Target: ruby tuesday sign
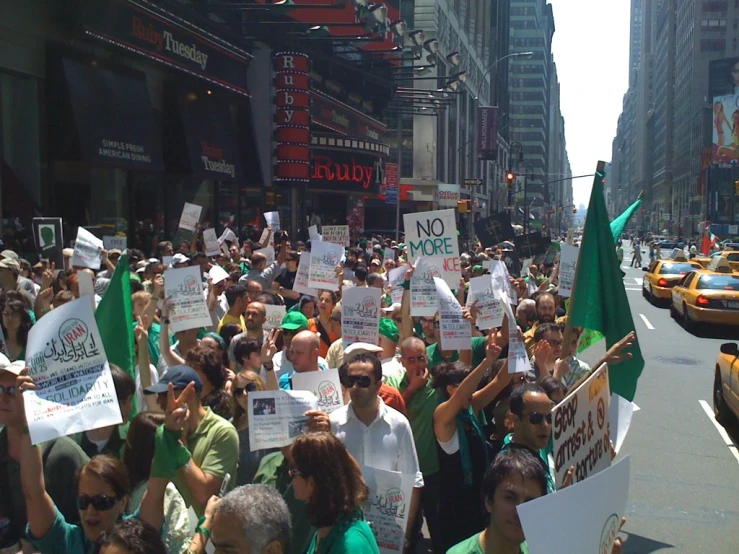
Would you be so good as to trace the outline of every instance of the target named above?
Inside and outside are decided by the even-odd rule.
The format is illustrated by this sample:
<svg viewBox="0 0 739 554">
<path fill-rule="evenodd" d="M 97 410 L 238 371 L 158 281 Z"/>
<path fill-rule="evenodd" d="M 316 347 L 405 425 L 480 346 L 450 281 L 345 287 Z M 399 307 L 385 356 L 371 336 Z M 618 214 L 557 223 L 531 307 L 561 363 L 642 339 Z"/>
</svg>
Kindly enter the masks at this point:
<svg viewBox="0 0 739 554">
<path fill-rule="evenodd" d="M 369 194 L 378 194 L 385 179 L 385 161 L 383 157 L 357 151 L 318 149 L 313 148 L 312 152 L 311 171 L 311 188 L 337 190 L 355 192 L 363 192 Z"/>
</svg>

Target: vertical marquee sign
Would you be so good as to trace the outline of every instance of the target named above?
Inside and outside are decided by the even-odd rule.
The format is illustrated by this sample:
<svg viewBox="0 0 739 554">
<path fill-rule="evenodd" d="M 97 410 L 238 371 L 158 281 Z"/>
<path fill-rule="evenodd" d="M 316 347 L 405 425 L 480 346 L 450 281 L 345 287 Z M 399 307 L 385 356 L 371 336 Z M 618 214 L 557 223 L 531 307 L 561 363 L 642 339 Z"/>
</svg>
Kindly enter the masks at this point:
<svg viewBox="0 0 739 554">
<path fill-rule="evenodd" d="M 497 125 L 498 109 L 495 105 L 494 107 L 477 107 L 477 143 L 478 159 L 485 160 L 497 160 Z"/>
<path fill-rule="evenodd" d="M 274 57 L 274 78 L 276 103 L 275 126 L 275 162 L 274 181 L 283 184 L 307 184 L 310 180 L 310 59 L 306 54 L 295 52 L 277 52 Z"/>
</svg>

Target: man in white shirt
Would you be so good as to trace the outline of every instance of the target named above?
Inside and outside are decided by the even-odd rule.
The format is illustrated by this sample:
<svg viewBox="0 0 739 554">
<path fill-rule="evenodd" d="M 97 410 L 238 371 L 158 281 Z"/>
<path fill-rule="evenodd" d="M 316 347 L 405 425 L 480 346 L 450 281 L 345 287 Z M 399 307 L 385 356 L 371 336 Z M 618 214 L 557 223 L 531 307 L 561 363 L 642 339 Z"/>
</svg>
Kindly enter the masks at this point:
<svg viewBox="0 0 739 554">
<path fill-rule="evenodd" d="M 369 353 L 362 353 L 341 365 L 339 372 L 342 385 L 349 391 L 351 400 L 348 404 L 332 412 L 329 417 L 333 433 L 341 440 L 360 465 L 383 470 L 394 471 L 414 476 L 414 489 L 407 521 L 415 521 L 421 490 L 424 484 L 420 469 L 410 424 L 405 416 L 385 404 L 378 395 L 382 380 L 382 365 L 376 355 Z M 406 544 L 409 544 L 409 535 L 414 532 L 413 526 L 409 524 L 406 536 Z"/>
<path fill-rule="evenodd" d="M 381 317 L 379 325 L 379 344 L 382 349 L 381 359 L 383 376 L 386 378 L 399 376 L 404 373 L 404 368 L 396 356 L 397 344 L 399 341 L 399 330 L 397 324 L 391 319 L 387 317 Z"/>
<path fill-rule="evenodd" d="M 284 375 L 292 375 L 295 371 L 290 354 L 290 348 L 293 338 L 302 331 L 308 330 L 308 320 L 303 314 L 297 311 L 289 312 L 285 315 L 279 328 L 282 332 L 281 334 L 283 341 L 283 350 L 276 353 L 273 359 L 273 367 L 278 381 Z M 323 357 L 318 356 L 317 364 L 319 370 L 327 370 L 329 367 Z"/>
</svg>

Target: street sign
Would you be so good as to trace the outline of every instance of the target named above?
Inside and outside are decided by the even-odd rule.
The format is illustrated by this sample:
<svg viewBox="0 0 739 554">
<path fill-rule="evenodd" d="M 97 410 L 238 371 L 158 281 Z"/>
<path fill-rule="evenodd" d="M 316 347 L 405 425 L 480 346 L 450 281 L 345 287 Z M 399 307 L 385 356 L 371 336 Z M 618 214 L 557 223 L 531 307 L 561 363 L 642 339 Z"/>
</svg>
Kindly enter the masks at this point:
<svg viewBox="0 0 739 554">
<path fill-rule="evenodd" d="M 472 178 L 468 179 L 464 179 L 464 186 L 466 187 L 475 186 L 479 186 L 483 183 L 482 179 L 476 178 Z"/>
<path fill-rule="evenodd" d="M 386 199 L 386 204 L 394 205 L 398 204 L 399 187 L 398 178 L 398 165 L 394 163 L 387 163 L 385 168 L 386 174 L 386 187 L 385 191 Z"/>
</svg>

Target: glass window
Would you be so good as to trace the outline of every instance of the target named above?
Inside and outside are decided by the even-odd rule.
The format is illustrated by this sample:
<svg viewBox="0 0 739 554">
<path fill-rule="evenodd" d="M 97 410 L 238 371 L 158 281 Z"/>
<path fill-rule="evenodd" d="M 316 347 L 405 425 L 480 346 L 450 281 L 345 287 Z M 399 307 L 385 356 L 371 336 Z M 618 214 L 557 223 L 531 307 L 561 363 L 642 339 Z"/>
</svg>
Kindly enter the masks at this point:
<svg viewBox="0 0 739 554">
<path fill-rule="evenodd" d="M 698 290 L 722 290 L 739 291 L 739 276 L 723 274 L 717 274 L 715 275 L 705 275 L 700 278 L 696 287 Z"/>
<path fill-rule="evenodd" d="M 695 266 L 691 264 L 679 263 L 663 263 L 661 268 L 659 272 L 660 275 L 677 275 L 684 274 L 693 270 Z"/>
</svg>

